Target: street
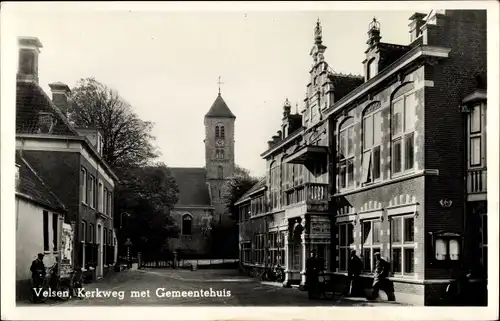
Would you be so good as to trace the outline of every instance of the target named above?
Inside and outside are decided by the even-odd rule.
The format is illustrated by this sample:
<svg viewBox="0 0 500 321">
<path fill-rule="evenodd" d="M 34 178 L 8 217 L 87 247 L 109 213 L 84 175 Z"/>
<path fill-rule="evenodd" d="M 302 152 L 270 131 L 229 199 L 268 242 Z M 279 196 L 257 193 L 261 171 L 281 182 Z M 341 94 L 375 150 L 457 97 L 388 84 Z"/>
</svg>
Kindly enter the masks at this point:
<svg viewBox="0 0 500 321">
<path fill-rule="evenodd" d="M 307 293 L 294 288 L 285 288 L 268 284 L 263 284 L 258 280 L 238 275 L 236 271 L 228 270 L 199 270 L 195 271 L 164 269 L 147 269 L 145 270 L 131 270 L 118 273 L 100 281 L 85 286 L 86 292 L 95 296 L 82 299 L 74 298 L 66 302 L 45 303 L 63 306 L 112 306 L 121 305 L 134 306 L 149 305 L 166 306 L 170 305 L 175 306 L 369 306 L 394 305 L 394 303 L 382 302 L 367 302 L 363 299 L 349 299 L 336 295 L 334 299 L 308 300 Z M 217 294 L 223 297 L 215 297 Z"/>
</svg>

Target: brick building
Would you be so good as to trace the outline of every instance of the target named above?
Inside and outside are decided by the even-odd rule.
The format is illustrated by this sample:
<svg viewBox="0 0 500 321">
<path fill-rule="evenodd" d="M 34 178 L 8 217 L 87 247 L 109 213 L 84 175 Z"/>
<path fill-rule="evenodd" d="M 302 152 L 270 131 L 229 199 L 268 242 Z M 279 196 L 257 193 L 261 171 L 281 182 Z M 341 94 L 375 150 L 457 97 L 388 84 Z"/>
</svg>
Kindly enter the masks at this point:
<svg viewBox="0 0 500 321">
<path fill-rule="evenodd" d="M 476 275 L 485 275 L 486 261 L 486 85 L 486 11 L 460 10 L 445 10 L 426 14 L 416 13 L 410 17 L 410 42 L 404 45 L 381 42 L 383 28 L 375 18 L 369 26 L 363 78 L 334 74 L 324 60 L 320 25 L 316 27 L 311 80 L 301 118 L 301 125 L 292 133 L 279 132 L 270 143 L 270 149 L 263 154 L 269 169 L 266 185 L 250 191 L 239 201 L 242 207 L 240 234 L 241 252 L 250 247 L 255 255 L 249 259 L 253 264 L 258 263 L 259 253 L 273 248 L 267 238 L 270 231 L 269 225 L 256 223 L 257 218 L 283 225 L 287 283 L 295 278 L 299 269 L 304 283 L 304 260 L 310 248 L 316 248 L 326 260 L 326 268 L 338 286 L 346 286 L 349 250 L 355 249 L 364 262 L 364 278 L 370 285 L 374 262 L 374 253 L 378 252 L 391 263 L 397 300 L 420 304 L 434 304 L 450 281 L 460 270 L 483 267 Z M 270 205 L 258 214 L 252 206 L 256 195 L 264 189 Z M 320 197 L 325 205 L 318 207 L 318 193 L 307 188 L 317 183 L 328 184 L 328 196 Z M 295 199 L 297 210 L 289 202 L 289 195 L 304 188 L 307 192 Z M 323 243 L 329 245 L 329 251 L 317 246 Z M 284 211 L 277 218 L 276 207 Z M 249 203 L 250 214 L 245 214 Z"/>
<path fill-rule="evenodd" d="M 64 206 L 66 213 L 61 229 L 63 245 L 60 254 L 62 266 L 71 267 L 80 266 L 91 273 L 94 278 L 100 278 L 113 269 L 117 253 L 116 235 L 114 225 L 114 189 L 118 179 L 102 157 L 103 142 L 99 130 L 74 128 L 66 118 L 67 109 L 70 103 L 68 99 L 69 89 L 67 85 L 60 83 L 50 84 L 52 92 L 52 101 L 38 84 L 38 56 L 42 45 L 37 38 L 20 37 L 19 64 L 17 79 L 16 114 L 16 152 L 25 163 L 30 165 L 32 170 L 60 202 Z M 21 227 L 16 232 L 24 238 L 28 237 Z"/>
</svg>

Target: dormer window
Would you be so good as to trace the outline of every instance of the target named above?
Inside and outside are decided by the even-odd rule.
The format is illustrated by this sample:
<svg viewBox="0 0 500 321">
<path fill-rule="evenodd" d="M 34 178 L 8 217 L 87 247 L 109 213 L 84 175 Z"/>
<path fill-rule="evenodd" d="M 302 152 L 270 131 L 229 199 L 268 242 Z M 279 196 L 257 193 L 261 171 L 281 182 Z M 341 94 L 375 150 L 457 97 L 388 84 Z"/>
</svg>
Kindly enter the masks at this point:
<svg viewBox="0 0 500 321">
<path fill-rule="evenodd" d="M 367 64 L 367 74 L 366 79 L 367 81 L 376 76 L 378 70 L 377 65 L 375 62 L 375 59 L 371 59 Z"/>
<path fill-rule="evenodd" d="M 51 134 L 54 126 L 55 124 L 54 118 L 52 113 L 48 112 L 39 112 L 38 125 L 38 133 L 43 134 Z"/>
</svg>

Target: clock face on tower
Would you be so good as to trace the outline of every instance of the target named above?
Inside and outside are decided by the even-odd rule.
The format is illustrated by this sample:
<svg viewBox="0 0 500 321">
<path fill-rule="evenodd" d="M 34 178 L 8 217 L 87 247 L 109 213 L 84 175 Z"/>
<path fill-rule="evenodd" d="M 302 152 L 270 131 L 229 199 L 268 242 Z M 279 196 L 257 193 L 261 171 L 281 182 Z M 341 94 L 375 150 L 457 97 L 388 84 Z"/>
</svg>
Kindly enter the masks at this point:
<svg viewBox="0 0 500 321">
<path fill-rule="evenodd" d="M 224 146 L 224 140 L 222 139 L 217 139 L 216 141 L 216 145 L 217 147 L 221 147 Z"/>
</svg>

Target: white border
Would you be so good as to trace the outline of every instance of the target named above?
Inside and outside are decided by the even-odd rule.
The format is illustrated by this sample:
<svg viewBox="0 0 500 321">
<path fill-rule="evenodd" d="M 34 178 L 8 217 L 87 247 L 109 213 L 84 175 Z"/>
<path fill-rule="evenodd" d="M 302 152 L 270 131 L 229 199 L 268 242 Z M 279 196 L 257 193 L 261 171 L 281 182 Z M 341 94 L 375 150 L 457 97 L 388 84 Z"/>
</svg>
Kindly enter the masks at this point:
<svg viewBox="0 0 500 321">
<path fill-rule="evenodd" d="M 145 319 L 156 320 L 165 319 L 186 320 L 241 319 L 256 319 L 353 320 L 367 319 L 372 320 L 396 319 L 401 320 L 432 320 L 441 319 L 464 320 L 490 320 L 498 318 L 498 214 L 498 167 L 498 133 L 499 101 L 498 63 L 499 59 L 498 43 L 499 35 L 499 6 L 497 1 L 403 2 L 351 2 L 173 2 L 169 3 L 155 2 L 116 2 L 110 3 L 70 2 L 44 2 L 2 3 L 0 24 L 1 36 L 1 118 L 1 189 L 2 193 L 1 204 L 1 239 L 2 249 L 1 272 L 2 306 L 1 315 L 2 319 L 18 319 L 67 320 L 77 317 L 81 320 L 128 320 Z M 317 11 L 334 10 L 338 11 L 357 10 L 410 10 L 409 6 L 416 11 L 427 12 L 433 8 L 464 9 L 488 9 L 488 48 L 488 104 L 492 107 L 488 109 L 488 188 L 489 200 L 488 204 L 489 236 L 489 308 L 433 308 L 427 307 L 397 308 L 387 307 L 358 309 L 337 307 L 327 308 L 318 307 L 311 309 L 294 307 L 280 308 L 231 307 L 221 308 L 151 308 L 137 307 L 103 308 L 96 307 L 88 308 L 15 308 L 15 281 L 15 265 L 14 238 L 15 224 L 13 212 L 14 204 L 14 177 L 13 173 L 14 151 L 15 97 L 15 80 L 17 53 L 16 35 L 9 32 L 17 14 L 23 11 L 99 11 L 108 10 L 153 11 L 243 11 Z"/>
</svg>

